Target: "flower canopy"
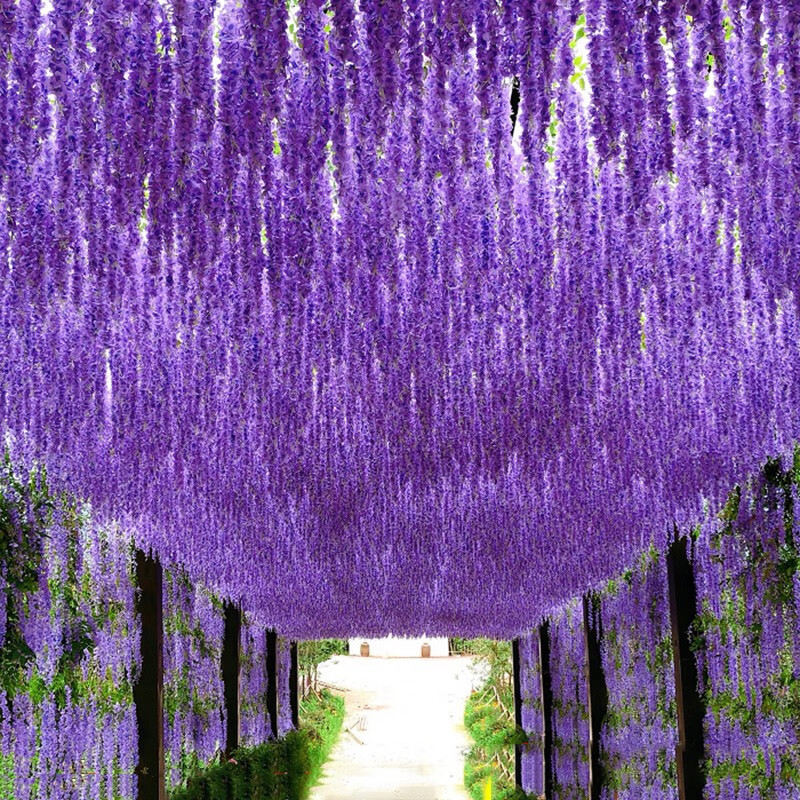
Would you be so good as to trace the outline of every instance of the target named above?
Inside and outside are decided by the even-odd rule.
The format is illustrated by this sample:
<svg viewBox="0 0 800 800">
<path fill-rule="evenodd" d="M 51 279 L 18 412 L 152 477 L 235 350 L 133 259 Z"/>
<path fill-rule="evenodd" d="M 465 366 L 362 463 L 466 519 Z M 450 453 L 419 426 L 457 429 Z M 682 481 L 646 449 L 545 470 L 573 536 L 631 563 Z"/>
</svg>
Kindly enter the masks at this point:
<svg viewBox="0 0 800 800">
<path fill-rule="evenodd" d="M 800 8 L 794 0 L 295 0 L 1 0 L 0 19 L 0 423 L 8 444 L 44 461 L 59 482 L 88 496 L 96 510 L 134 525 L 139 540 L 292 637 L 409 632 L 514 635 L 563 601 L 612 575 L 724 497 L 732 485 L 800 437 L 800 331 L 796 298 L 800 265 Z"/>
</svg>

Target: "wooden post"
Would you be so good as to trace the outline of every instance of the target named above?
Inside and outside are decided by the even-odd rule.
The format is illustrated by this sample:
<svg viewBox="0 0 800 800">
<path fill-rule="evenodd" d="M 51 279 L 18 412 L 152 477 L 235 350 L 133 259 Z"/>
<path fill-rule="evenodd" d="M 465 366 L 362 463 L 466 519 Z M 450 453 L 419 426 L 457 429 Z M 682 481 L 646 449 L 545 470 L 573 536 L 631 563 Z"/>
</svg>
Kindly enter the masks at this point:
<svg viewBox="0 0 800 800">
<path fill-rule="evenodd" d="M 514 714 L 515 724 L 518 730 L 522 727 L 522 696 L 521 691 L 522 687 L 521 674 L 520 643 L 517 637 L 512 642 L 513 689 L 514 695 Z M 519 743 L 515 745 L 515 785 L 522 789 L 522 771 L 523 745 Z"/>
<path fill-rule="evenodd" d="M 702 800 L 705 782 L 703 770 L 704 752 L 704 736 L 703 725 L 706 709 L 698 687 L 697 662 L 690 648 L 690 627 L 696 616 L 696 586 L 693 569 L 687 553 L 687 540 L 676 533 L 675 538 L 667 554 L 667 565 L 675 679 L 678 732 L 678 743 L 676 749 L 678 792 L 679 800 Z"/>
<path fill-rule="evenodd" d="M 514 133 L 519 110 L 520 98 L 520 80 L 518 76 L 514 76 L 512 83 L 511 96 L 510 94 L 511 114 L 511 132 L 512 138 Z"/>
<path fill-rule="evenodd" d="M 299 729 L 299 705 L 298 682 L 299 671 L 298 670 L 298 643 L 295 641 L 290 641 L 290 666 L 289 683 L 290 695 L 291 717 L 292 725 L 295 730 Z"/>
<path fill-rule="evenodd" d="M 602 665 L 600 643 L 602 636 L 601 618 L 599 608 L 599 598 L 592 593 L 583 596 L 583 620 L 585 647 L 585 678 L 587 689 L 587 701 L 590 725 L 589 726 L 589 796 L 591 800 L 599 800 L 605 780 L 605 771 L 600 758 L 600 740 L 602 725 L 608 710 L 608 692 Z"/>
<path fill-rule="evenodd" d="M 232 754 L 240 745 L 240 671 L 241 649 L 241 611 L 239 607 L 226 602 L 224 612 L 225 620 L 224 635 L 221 662 L 226 718 L 226 732 L 225 759 L 230 758 Z"/>
<path fill-rule="evenodd" d="M 279 735 L 278 720 L 278 686 L 277 639 L 277 632 L 269 628 L 266 633 L 266 648 L 267 694 L 266 701 L 270 722 L 271 735 L 272 739 L 277 739 Z"/>
<path fill-rule="evenodd" d="M 163 716 L 163 579 L 161 566 L 158 560 L 150 557 L 141 550 L 136 550 L 136 575 L 138 590 L 136 594 L 135 609 L 141 623 L 141 667 L 138 678 L 133 687 L 133 692 L 138 732 L 138 762 L 136 770 L 138 781 L 137 800 L 166 800 Z"/>
<path fill-rule="evenodd" d="M 553 750 L 552 717 L 553 698 L 550 667 L 550 648 L 549 621 L 546 621 L 539 626 L 539 640 L 542 712 L 543 716 L 543 764 L 544 796 L 545 800 L 553 800 Z"/>
</svg>

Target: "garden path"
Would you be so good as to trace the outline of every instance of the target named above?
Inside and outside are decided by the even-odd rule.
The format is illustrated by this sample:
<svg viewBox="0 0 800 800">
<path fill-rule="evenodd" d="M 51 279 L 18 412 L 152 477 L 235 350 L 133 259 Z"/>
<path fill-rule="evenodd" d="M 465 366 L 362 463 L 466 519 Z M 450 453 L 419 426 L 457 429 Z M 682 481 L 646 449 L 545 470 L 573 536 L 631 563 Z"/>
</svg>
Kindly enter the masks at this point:
<svg viewBox="0 0 800 800">
<path fill-rule="evenodd" d="M 320 680 L 345 690 L 346 716 L 342 733 L 323 771 L 323 778 L 311 792 L 310 800 L 464 800 L 469 797 L 463 785 L 464 752 L 469 748 L 469 738 L 463 723 L 464 706 L 470 691 L 481 682 L 470 657 L 416 658 L 381 658 L 338 655 L 320 666 Z"/>
</svg>

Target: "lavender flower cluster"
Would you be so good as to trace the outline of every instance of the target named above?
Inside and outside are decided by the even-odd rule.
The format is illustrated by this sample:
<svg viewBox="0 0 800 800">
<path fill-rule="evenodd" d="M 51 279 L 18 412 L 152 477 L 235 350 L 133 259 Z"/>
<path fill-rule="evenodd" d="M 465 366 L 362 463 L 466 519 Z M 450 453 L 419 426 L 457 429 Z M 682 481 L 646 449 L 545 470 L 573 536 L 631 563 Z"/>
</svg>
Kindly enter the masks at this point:
<svg viewBox="0 0 800 800">
<path fill-rule="evenodd" d="M 723 514 L 705 521 L 695 547 L 695 567 L 698 574 L 699 633 L 704 641 L 700 656 L 708 712 L 706 718 L 707 800 L 788 800 L 800 794 L 800 580 L 797 521 L 798 475 L 779 471 L 764 474 L 731 495 Z"/>
<path fill-rule="evenodd" d="M 550 670 L 553 699 L 552 716 L 553 756 L 553 793 L 560 800 L 582 800 L 587 796 L 589 784 L 589 746 L 590 736 L 587 686 L 585 678 L 586 656 L 582 609 L 579 601 L 571 601 L 550 620 Z"/>
<path fill-rule="evenodd" d="M 527 633 L 519 637 L 519 660 L 521 716 L 521 726 L 526 735 L 526 740 L 520 753 L 521 763 L 521 788 L 526 792 L 538 797 L 545 793 L 544 761 L 544 708 L 542 700 L 542 671 L 540 645 L 538 631 Z"/>
<path fill-rule="evenodd" d="M 266 637 L 267 627 L 254 616 L 246 614 L 242 629 L 241 695 L 241 737 L 243 745 L 263 743 L 272 737 L 271 721 L 267 704 L 267 660 Z M 277 663 L 277 729 L 279 738 L 293 729 L 291 700 L 291 642 L 280 635 L 277 639 L 276 657 Z"/>
<path fill-rule="evenodd" d="M 271 722 L 267 706 L 267 670 L 266 627 L 251 615 L 243 615 L 241 638 L 240 708 L 241 722 L 241 742 L 244 747 L 263 743 L 271 738 Z"/>
<path fill-rule="evenodd" d="M 603 672 L 608 692 L 608 708 L 601 732 L 601 757 L 606 774 L 602 795 L 605 800 L 678 800 L 676 776 L 677 715 L 666 562 L 657 551 L 650 551 L 638 566 L 610 585 L 601 596 L 601 656 Z"/>
<path fill-rule="evenodd" d="M 712 514 L 709 506 L 703 523 L 690 531 L 698 608 L 691 634 L 705 705 L 706 800 L 789 800 L 800 793 L 800 531 L 797 522 L 800 481 L 800 451 L 791 460 L 770 459 L 748 483 L 733 490 L 721 511 Z M 599 741 L 601 797 L 607 800 L 675 800 L 678 795 L 676 777 L 677 713 L 666 560 L 654 547 L 640 558 L 637 565 L 603 587 L 591 622 L 599 638 L 603 681 L 609 695 Z M 554 794 L 560 800 L 585 796 L 588 779 L 589 737 L 586 704 L 587 654 L 577 602 L 572 600 L 550 619 Z M 522 752 L 523 789 L 534 794 L 542 794 L 541 753 L 536 746 L 543 736 L 541 669 L 535 633 L 519 637 L 522 722 L 530 746 Z"/>
<path fill-rule="evenodd" d="M 196 769 L 218 757 L 225 747 L 225 712 L 221 662 L 224 627 L 224 612 L 221 604 L 207 589 L 192 582 L 184 571 L 174 566 L 164 574 L 164 740 L 168 787 L 180 785 Z"/>
<path fill-rule="evenodd" d="M 731 486 L 800 436 L 800 362 L 796 266 L 800 257 L 800 21 L 795 0 L 501 0 L 242 0 L 129 0 L 3 0 L 0 16 L 0 428 L 27 437 L 61 488 L 69 486 L 109 518 L 126 519 L 166 562 L 183 564 L 195 580 L 245 602 L 291 638 L 413 633 L 514 636 L 558 605 L 620 572 L 653 542 L 661 549 L 673 521 L 687 528 Z M 509 98 L 516 76 L 522 99 L 512 138 Z"/>
<path fill-rule="evenodd" d="M 278 636 L 277 647 L 277 679 L 278 701 L 278 736 L 282 737 L 292 729 L 291 686 L 290 676 L 291 672 L 291 644 L 289 640 Z"/>
<path fill-rule="evenodd" d="M 26 468 L 8 453 L 0 466 L 0 522 L 3 532 L 0 554 L 3 617 L 0 644 L 0 796 L 24 800 L 39 798 L 85 798 L 89 800 L 135 800 L 138 738 L 132 687 L 139 673 L 141 633 L 135 603 L 134 541 L 117 524 L 98 525 L 90 508 L 67 493 L 54 494 L 41 467 Z M 164 572 L 164 674 L 165 744 L 168 787 L 179 786 L 191 773 L 219 756 L 226 738 L 221 666 L 224 614 L 222 603 L 206 588 L 193 582 L 182 568 L 173 565 Z M 271 736 L 266 701 L 266 626 L 253 615 L 245 615 L 243 628 L 242 710 L 243 744 L 263 743 Z M 289 641 L 279 638 L 279 682 L 282 735 L 291 728 Z"/>
<path fill-rule="evenodd" d="M 0 794 L 17 800 L 32 800 L 42 797 L 100 800 L 132 800 L 136 797 L 137 731 L 131 686 L 138 672 L 140 635 L 134 610 L 133 543 L 115 526 L 98 526 L 88 508 L 67 495 L 53 495 L 44 484 L 35 485 L 19 477 L 28 470 L 7 460 L 0 478 L 0 514 L 5 535 L 20 546 L 22 535 L 38 540 L 42 558 L 35 564 L 30 552 L 25 565 L 30 581 L 22 579 L 14 556 L 4 552 L 2 571 L 7 580 L 3 593 L 4 606 L 2 690 L 0 694 Z M 34 513 L 38 505 L 45 513 Z"/>
</svg>

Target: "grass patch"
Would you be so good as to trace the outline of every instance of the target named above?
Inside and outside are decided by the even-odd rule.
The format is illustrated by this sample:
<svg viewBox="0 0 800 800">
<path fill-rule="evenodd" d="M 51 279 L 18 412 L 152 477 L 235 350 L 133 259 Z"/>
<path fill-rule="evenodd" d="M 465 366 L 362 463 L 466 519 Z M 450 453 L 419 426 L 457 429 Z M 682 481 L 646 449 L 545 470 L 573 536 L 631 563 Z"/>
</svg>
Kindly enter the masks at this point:
<svg viewBox="0 0 800 800">
<path fill-rule="evenodd" d="M 301 727 L 308 732 L 309 764 L 308 789 L 316 785 L 321 775 L 322 768 L 338 738 L 342 728 L 345 711 L 343 698 L 324 689 L 317 694 L 313 693 L 303 700 L 300 705 Z"/>
</svg>

